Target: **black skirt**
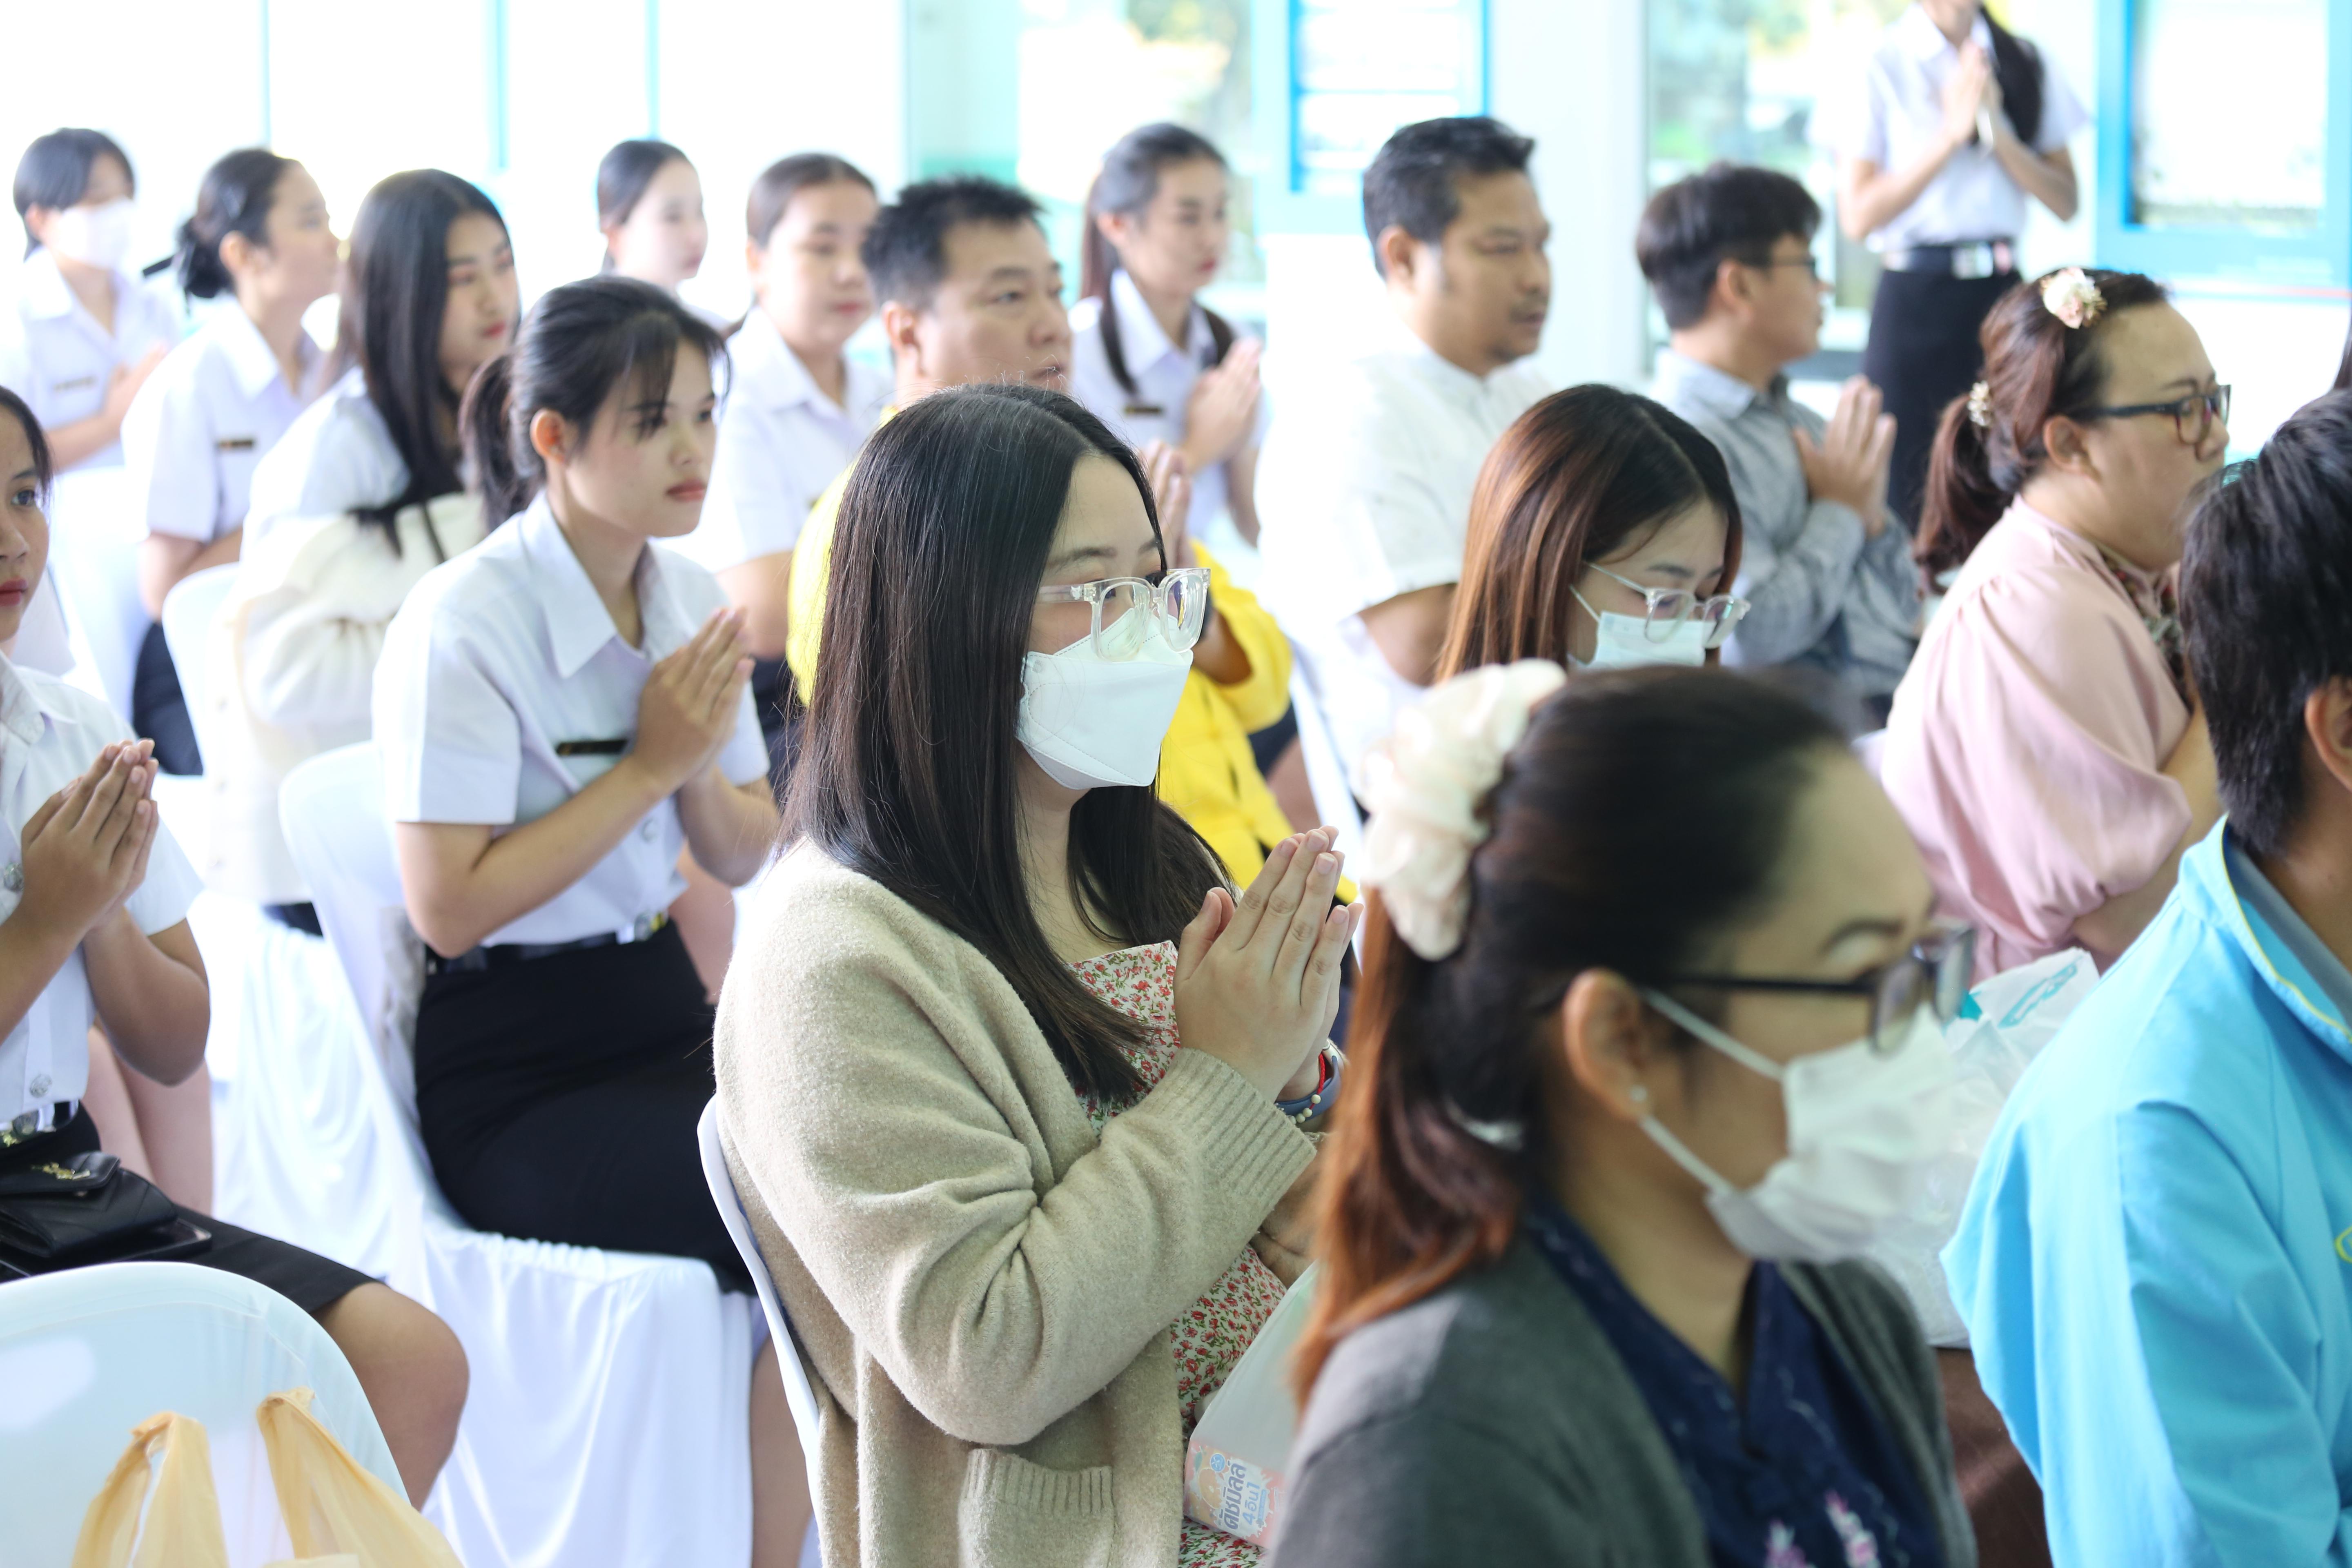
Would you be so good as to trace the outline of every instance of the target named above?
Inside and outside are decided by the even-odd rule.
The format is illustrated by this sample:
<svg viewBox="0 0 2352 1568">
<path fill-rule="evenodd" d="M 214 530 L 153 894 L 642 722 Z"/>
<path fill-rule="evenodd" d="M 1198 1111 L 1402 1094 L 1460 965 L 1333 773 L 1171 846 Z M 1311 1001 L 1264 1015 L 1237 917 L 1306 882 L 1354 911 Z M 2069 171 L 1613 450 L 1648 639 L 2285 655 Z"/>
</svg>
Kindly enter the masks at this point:
<svg viewBox="0 0 2352 1568">
<path fill-rule="evenodd" d="M 576 950 L 478 972 L 439 973 L 427 978 L 415 1026 L 415 1068 L 420 1129 L 437 1184 L 457 1212 L 476 1228 L 533 1240 L 697 1258 L 711 1265 L 725 1288 L 748 1292 L 751 1281 L 712 1200 L 701 1167 L 697 1123 L 715 1090 L 711 1043 L 715 1016 L 676 927 L 668 926 L 646 942 Z"/>
<path fill-rule="evenodd" d="M 1954 399 L 1965 395 L 1980 374 L 1983 363 L 1979 333 L 1994 303 L 2021 279 L 2014 271 L 1981 279 L 1963 279 L 1928 272 L 1888 271 L 1879 280 L 1861 370 L 1883 393 L 1885 411 L 1896 417 L 1897 426 L 1891 464 L 1889 504 L 1906 527 L 1916 531 L 1934 435 L 1942 413 Z"/>
<path fill-rule="evenodd" d="M 236 1226 L 183 1206 L 178 1209 L 181 1216 L 212 1234 L 209 1247 L 176 1260 L 226 1272 L 256 1281 L 284 1296 L 316 1319 L 357 1287 L 375 1282 L 368 1276 L 332 1260 L 277 1239 Z M 99 1131 L 84 1107 L 64 1126 L 0 1151 L 0 1170 L 99 1151 Z"/>
</svg>

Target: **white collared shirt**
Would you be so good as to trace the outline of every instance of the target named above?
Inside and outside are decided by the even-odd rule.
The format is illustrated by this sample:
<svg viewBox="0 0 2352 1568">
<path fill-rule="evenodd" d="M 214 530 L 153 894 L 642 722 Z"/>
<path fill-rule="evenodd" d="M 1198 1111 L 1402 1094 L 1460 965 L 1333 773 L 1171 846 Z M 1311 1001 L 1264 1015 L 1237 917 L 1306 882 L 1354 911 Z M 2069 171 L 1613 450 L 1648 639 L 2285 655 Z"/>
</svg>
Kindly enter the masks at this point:
<svg viewBox="0 0 2352 1568">
<path fill-rule="evenodd" d="M 380 413 L 367 394 L 363 369 L 355 365 L 298 416 L 281 437 L 254 468 L 243 527 L 257 537 L 279 519 L 328 517 L 387 505 L 407 489 L 409 470 Z"/>
<path fill-rule="evenodd" d="M 1943 87 L 1959 65 L 1959 52 L 1916 3 L 1888 26 L 1860 74 L 1841 95 L 1824 95 L 1812 128 L 1815 143 L 1841 157 L 1868 160 L 1883 170 L 1904 169 L 1923 157 L 1941 131 Z M 2025 224 L 2027 196 L 1986 143 L 1978 141 L 1956 152 L 1914 204 L 1868 237 L 1874 250 L 2017 237 Z M 2037 50 L 2042 68 L 2043 105 L 2032 148 L 2044 155 L 2063 149 L 2087 121 L 2086 111 L 2061 73 Z M 1992 37 L 1981 15 L 1975 23 L 1972 41 L 1990 58 Z"/>
<path fill-rule="evenodd" d="M 641 691 L 655 662 L 685 644 L 726 599 L 709 572 L 659 543 L 646 547 L 636 574 L 645 647 L 625 644 L 543 496 L 472 550 L 425 574 L 392 621 L 375 672 L 373 732 L 384 762 L 387 809 L 393 821 L 519 826 L 554 811 L 617 762 L 614 752 L 562 754 L 565 742 L 634 742 Z M 675 867 L 686 839 L 674 798 L 666 800 L 572 888 L 486 938 L 487 944 L 561 942 L 618 931 L 667 907 L 687 887 Z M 767 755 L 748 689 L 718 765 L 738 785 L 766 777 Z"/>
<path fill-rule="evenodd" d="M 1402 346 L 1382 347 L 1330 368 L 1316 384 L 1286 397 L 1265 446 L 1256 479 L 1264 568 L 1256 592 L 1295 643 L 1349 765 L 1390 728 L 1397 707 L 1422 689 L 1395 673 L 1362 626 L 1361 611 L 1420 589 L 1459 582 L 1472 489 L 1486 454 L 1505 430 L 1548 390 L 1534 370 L 1516 364 L 1478 378 L 1406 336 Z"/>
<path fill-rule="evenodd" d="M 76 296 L 45 247 L 23 262 L 12 307 L 0 314 L 0 384 L 19 394 L 47 432 L 100 414 L 116 367 L 135 364 L 157 345 L 170 346 L 179 339 L 180 322 L 166 294 L 127 271 L 114 274 L 115 307 L 112 332 L 100 325 Z M 119 441 L 92 455 L 78 467 L 114 467 L 123 460 Z"/>
<path fill-rule="evenodd" d="M 275 354 L 246 311 L 232 302 L 215 310 L 197 331 L 171 352 L 141 389 L 126 415 L 122 428 L 123 459 L 149 531 L 208 543 L 244 524 L 256 467 L 291 426 L 314 394 L 320 349 L 305 332 L 297 347 L 302 385 L 290 386 Z"/>
<path fill-rule="evenodd" d="M 854 358 L 846 358 L 845 406 L 824 393 L 763 310 L 754 309 L 729 344 L 732 377 L 721 417 L 709 489 L 698 526 L 675 547 L 713 573 L 793 549 L 815 500 L 851 462 L 895 390 L 890 374 Z"/>
<path fill-rule="evenodd" d="M 108 742 L 132 739 L 130 728 L 98 699 L 0 657 L 0 922 L 13 915 L 22 897 L 22 826 L 45 802 L 84 773 Z M 96 1015 L 83 958 L 78 947 L 16 1026 L 0 1040 L 0 1122 L 58 1101 L 83 1098 L 88 1085 L 88 1031 Z M 126 910 L 140 931 L 152 935 L 183 921 L 202 886 L 168 830 L 159 826 L 145 879 L 126 901 Z"/>
<path fill-rule="evenodd" d="M 1181 447 L 1192 391 L 1215 351 L 1205 310 L 1195 301 L 1188 320 L 1185 342 L 1181 347 L 1172 342 L 1129 275 L 1122 269 L 1114 271 L 1109 288 L 1111 310 L 1116 310 L 1124 360 L 1135 387 L 1130 393 L 1113 374 L 1102 333 L 1103 300 L 1092 298 L 1079 300 L 1070 311 L 1074 342 L 1071 394 L 1133 447 L 1155 439 Z M 1228 481 L 1224 464 L 1192 476 L 1191 526 L 1206 525 L 1228 507 Z M 1262 393 L 1248 447 L 1262 447 L 1269 426 L 1270 405 Z"/>
</svg>

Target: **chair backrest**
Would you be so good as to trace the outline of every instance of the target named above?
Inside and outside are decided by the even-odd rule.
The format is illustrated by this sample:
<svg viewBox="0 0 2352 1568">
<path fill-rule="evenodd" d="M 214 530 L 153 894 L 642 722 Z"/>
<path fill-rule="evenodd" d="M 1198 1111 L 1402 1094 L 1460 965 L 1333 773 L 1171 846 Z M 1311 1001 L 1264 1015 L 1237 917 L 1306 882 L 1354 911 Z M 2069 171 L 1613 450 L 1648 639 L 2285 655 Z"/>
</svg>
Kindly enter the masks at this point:
<svg viewBox="0 0 2352 1568">
<path fill-rule="evenodd" d="M 412 1045 L 415 1006 L 422 987 L 423 948 L 408 923 L 390 826 L 383 805 L 382 767 L 375 746 L 370 742 L 327 752 L 296 765 L 279 785 L 279 814 L 289 854 L 309 889 L 323 931 L 349 984 L 385 1082 L 413 1144 L 418 1149 Z"/>
<path fill-rule="evenodd" d="M 1323 824 L 1339 830 L 1334 847 L 1352 861 L 1358 857 L 1362 846 L 1362 820 L 1354 795 L 1349 760 L 1343 757 L 1321 709 L 1319 695 L 1308 677 L 1304 660 L 1295 661 L 1290 697 L 1298 729 L 1301 753 L 1317 811 Z"/>
<path fill-rule="evenodd" d="M 70 618 L 86 634 L 95 667 L 94 674 L 110 704 L 126 720 L 130 717 L 138 651 L 152 623 L 140 596 L 137 574 L 137 549 L 145 533 L 144 519 L 125 469 L 119 468 L 76 469 L 58 476 L 50 499 L 51 565 Z"/>
<path fill-rule="evenodd" d="M 317 1392 L 312 1412 L 360 1464 L 401 1493 L 403 1484 L 365 1395 L 341 1351 L 310 1315 L 267 1287 L 223 1271 L 178 1263 L 126 1263 L 71 1269 L 0 1286 L 0 1504 L 9 1563 L 61 1563 L 70 1560 L 84 1513 L 140 1422 L 168 1409 L 205 1424 L 233 1562 L 288 1554 L 269 1543 L 284 1539 L 254 1415 L 269 1394 L 306 1385 Z"/>
<path fill-rule="evenodd" d="M 202 570 L 180 581 L 165 595 L 161 621 L 200 751 L 219 754 L 213 739 L 221 728 L 214 694 L 208 688 L 208 652 L 211 627 L 229 598 L 236 578 L 237 565 L 228 563 Z"/>
<path fill-rule="evenodd" d="M 719 1100 L 709 1101 L 698 1121 L 698 1134 L 703 1169 L 714 1203 L 754 1283 L 771 1334 L 775 1342 L 789 1405 L 809 1468 L 812 1496 L 815 1495 L 818 1445 L 818 1418 L 814 1392 L 785 1312 L 742 1205 L 725 1157 L 719 1125 Z"/>
<path fill-rule="evenodd" d="M 1874 778 L 1880 777 L 1886 733 L 1885 730 L 1880 729 L 1856 737 L 1851 743 L 1851 749 L 1857 759 Z"/>
</svg>

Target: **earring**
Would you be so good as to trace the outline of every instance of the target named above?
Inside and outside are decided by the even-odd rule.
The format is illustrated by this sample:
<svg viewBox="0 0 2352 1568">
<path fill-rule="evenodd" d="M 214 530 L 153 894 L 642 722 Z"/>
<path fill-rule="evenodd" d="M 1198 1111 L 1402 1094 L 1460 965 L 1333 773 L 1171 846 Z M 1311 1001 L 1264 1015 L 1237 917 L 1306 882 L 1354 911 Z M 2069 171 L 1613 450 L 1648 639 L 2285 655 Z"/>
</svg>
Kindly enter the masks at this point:
<svg viewBox="0 0 2352 1568">
<path fill-rule="evenodd" d="M 1635 1105 L 1646 1105 L 1649 1100 L 1649 1092 L 1644 1085 L 1637 1083 L 1629 1089 L 1628 1097 Z"/>
</svg>

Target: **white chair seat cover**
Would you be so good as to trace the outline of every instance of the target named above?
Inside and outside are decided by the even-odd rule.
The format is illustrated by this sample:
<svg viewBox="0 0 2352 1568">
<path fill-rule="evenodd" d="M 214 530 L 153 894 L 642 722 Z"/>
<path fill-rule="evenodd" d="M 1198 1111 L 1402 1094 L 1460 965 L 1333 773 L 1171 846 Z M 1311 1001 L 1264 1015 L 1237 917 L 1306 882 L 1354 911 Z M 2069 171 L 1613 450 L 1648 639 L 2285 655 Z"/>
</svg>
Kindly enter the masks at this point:
<svg viewBox="0 0 2352 1568">
<path fill-rule="evenodd" d="M 456 1448 L 425 1510 L 466 1563 L 556 1568 L 746 1563 L 750 1553 L 749 1389 L 755 1340 L 751 1300 L 720 1293 L 710 1268 L 697 1260 L 528 1241 L 476 1231 L 465 1226 L 433 1183 L 415 1122 L 412 1040 L 423 950 L 405 919 L 382 795 L 381 765 L 373 744 L 331 752 L 297 766 L 280 788 L 287 838 L 364 1023 L 368 1089 L 384 1108 L 415 1189 L 389 1280 L 437 1312 L 465 1344 L 472 1380 Z"/>
<path fill-rule="evenodd" d="M 399 1491 L 401 1480 L 373 1413 L 348 1363 L 322 1329 L 289 1300 L 245 1279 L 182 1262 L 100 1265 L 0 1285 L 0 1560 L 29 1568 L 68 1562 L 85 1512 L 141 1421 L 170 1409 L 205 1425 L 232 1568 L 249 1568 L 291 1556 L 254 1414 L 268 1394 L 307 1385 L 318 1394 L 311 1412 L 359 1463 Z"/>
<path fill-rule="evenodd" d="M 50 565 L 71 623 L 85 635 L 94 668 L 89 672 L 118 715 L 129 720 L 137 655 L 152 620 L 140 597 L 137 576 L 137 550 L 145 534 L 144 520 L 126 470 L 118 467 L 72 470 L 57 476 L 47 510 L 50 526 Z"/>
</svg>

